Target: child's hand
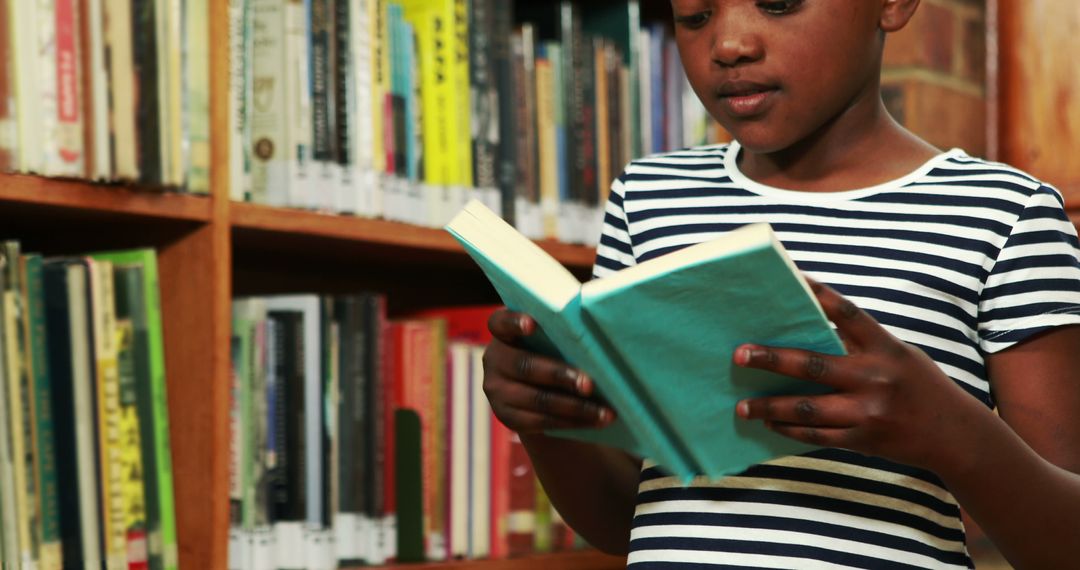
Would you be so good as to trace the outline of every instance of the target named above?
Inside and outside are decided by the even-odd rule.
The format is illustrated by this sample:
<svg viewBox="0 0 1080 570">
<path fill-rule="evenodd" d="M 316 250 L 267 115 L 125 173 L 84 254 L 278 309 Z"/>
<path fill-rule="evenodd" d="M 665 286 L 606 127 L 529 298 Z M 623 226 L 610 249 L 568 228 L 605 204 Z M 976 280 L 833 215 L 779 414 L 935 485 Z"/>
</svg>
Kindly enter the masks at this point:
<svg viewBox="0 0 1080 570">
<path fill-rule="evenodd" d="M 837 392 L 815 396 L 779 396 L 746 400 L 737 405 L 737 414 L 744 418 L 762 420 L 776 432 L 813 445 L 849 449 L 936 471 L 956 459 L 949 437 L 957 434 L 982 404 L 965 393 L 922 351 L 895 338 L 870 316 L 829 287 L 810 281 L 828 318 L 836 324 L 849 352 L 847 356 L 822 355 L 801 350 L 744 345 L 735 349 L 734 360 L 737 365 L 768 370 L 833 387 Z"/>
<path fill-rule="evenodd" d="M 588 398 L 595 392 L 592 381 L 583 373 L 562 362 L 519 348 L 521 339 L 535 333 L 538 325 L 529 315 L 499 309 L 489 320 L 488 326 L 494 337 L 484 353 L 484 391 L 497 418 L 510 429 L 520 433 L 535 433 L 547 430 L 603 427 L 614 419 L 613 411 Z"/>
</svg>

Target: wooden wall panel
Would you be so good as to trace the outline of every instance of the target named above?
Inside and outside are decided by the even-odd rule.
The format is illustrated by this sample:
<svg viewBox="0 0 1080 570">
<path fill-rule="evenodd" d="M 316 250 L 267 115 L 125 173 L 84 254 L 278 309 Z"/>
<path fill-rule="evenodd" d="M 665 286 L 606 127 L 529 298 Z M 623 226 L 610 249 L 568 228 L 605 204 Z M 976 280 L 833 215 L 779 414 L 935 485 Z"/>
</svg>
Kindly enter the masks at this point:
<svg viewBox="0 0 1080 570">
<path fill-rule="evenodd" d="M 1080 5 L 1074 0 L 997 0 L 998 53 L 999 158 L 1057 186 L 1065 195 L 1069 208 L 1080 208 L 1080 59 L 1076 58 L 1080 50 Z"/>
</svg>

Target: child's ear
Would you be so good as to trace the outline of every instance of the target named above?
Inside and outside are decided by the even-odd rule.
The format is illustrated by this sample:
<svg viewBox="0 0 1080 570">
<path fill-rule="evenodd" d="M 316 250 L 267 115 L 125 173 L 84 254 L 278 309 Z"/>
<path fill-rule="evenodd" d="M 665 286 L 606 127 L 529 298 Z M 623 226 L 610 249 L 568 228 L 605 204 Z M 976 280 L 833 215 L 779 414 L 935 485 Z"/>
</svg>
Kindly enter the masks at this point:
<svg viewBox="0 0 1080 570">
<path fill-rule="evenodd" d="M 881 30 L 888 33 L 895 32 L 906 26 L 915 12 L 921 0 L 881 0 L 882 4 L 882 10 L 879 23 Z"/>
</svg>

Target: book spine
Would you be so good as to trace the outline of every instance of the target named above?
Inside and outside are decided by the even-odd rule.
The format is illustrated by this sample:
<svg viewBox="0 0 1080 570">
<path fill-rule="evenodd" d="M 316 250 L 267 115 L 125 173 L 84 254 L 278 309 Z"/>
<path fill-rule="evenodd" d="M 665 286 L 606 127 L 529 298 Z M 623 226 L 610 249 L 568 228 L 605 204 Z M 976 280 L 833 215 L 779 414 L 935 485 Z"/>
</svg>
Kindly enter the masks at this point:
<svg viewBox="0 0 1080 570">
<path fill-rule="evenodd" d="M 150 423 L 152 429 L 142 431 L 145 438 L 152 431 L 152 461 L 157 490 L 149 499 L 157 504 L 159 530 L 150 526 L 148 537 L 151 550 L 160 549 L 164 570 L 175 570 L 178 566 L 178 546 L 174 500 L 173 472 L 172 468 L 167 387 L 165 372 L 164 341 L 159 280 L 156 255 L 153 250 L 135 251 L 129 258 L 140 261 L 143 267 L 144 287 L 143 291 L 146 312 L 151 374 L 149 388 L 152 411 Z M 160 539 L 160 547 L 153 543 Z"/>
<path fill-rule="evenodd" d="M 122 17 L 123 11 L 135 9 L 129 20 L 117 19 L 117 26 L 129 21 L 132 29 L 119 32 L 133 39 L 134 74 L 136 81 L 132 91 L 132 102 L 136 105 L 135 148 L 139 180 L 145 184 L 160 185 L 164 183 L 164 156 L 165 150 L 160 133 L 169 125 L 162 118 L 163 108 L 167 103 L 167 96 L 161 85 L 166 71 L 161 64 L 158 52 L 168 48 L 162 43 L 163 37 L 157 30 L 158 21 L 157 2 L 147 1 L 128 6 L 121 0 L 111 0 L 109 6 L 113 8 L 107 15 L 111 25 L 114 12 Z M 122 82 L 127 80 L 122 75 L 127 62 L 113 60 L 118 65 L 113 65 L 110 71 L 113 77 Z M 127 109 L 114 105 L 113 110 L 114 116 L 125 113 Z M 117 117 L 116 121 L 122 126 L 126 118 Z M 133 96 L 137 88 L 138 97 Z M 126 134 L 121 131 L 118 136 Z"/>
<path fill-rule="evenodd" d="M 557 148 L 555 130 L 554 85 L 552 51 L 549 45 L 542 46 L 543 57 L 538 57 L 536 61 L 537 140 L 539 163 L 540 206 L 543 226 L 542 237 L 553 239 L 557 237 L 558 199 L 558 185 L 559 173 L 557 169 Z"/>
<path fill-rule="evenodd" d="M 491 512 L 490 516 L 491 526 L 490 552 L 492 559 L 503 559 L 508 557 L 510 553 L 509 537 L 511 506 L 511 442 L 512 432 L 506 427 L 492 414 L 490 418 L 491 432 L 491 473 L 490 477 L 491 491 Z"/>
<path fill-rule="evenodd" d="M 516 169 L 520 177 L 516 187 L 515 223 L 522 233 L 530 237 L 538 237 L 532 226 L 533 218 L 530 208 L 537 184 L 534 178 L 537 174 L 535 162 L 536 153 L 535 90 L 535 80 L 533 62 L 533 27 L 526 23 L 512 38 L 511 42 L 514 64 L 514 92 L 521 95 L 515 116 L 517 160 Z"/>
<path fill-rule="evenodd" d="M 17 525 L 20 517 L 17 507 L 14 456 L 14 425 L 10 421 L 14 414 L 7 378 L 18 378 L 11 375 L 10 337 L 8 322 L 10 309 L 8 299 L 8 258 L 4 249 L 0 247 L 0 414 L 4 415 L 0 419 L 0 564 L 14 568 L 20 566 Z"/>
<path fill-rule="evenodd" d="M 180 176 L 187 176 L 183 183 L 187 191 L 197 194 L 210 194 L 210 119 L 209 115 L 210 83 L 209 71 L 210 55 L 209 51 L 208 0 L 184 0 L 184 78 L 183 119 L 186 125 L 186 149 L 183 156 L 185 162 Z"/>
<path fill-rule="evenodd" d="M 16 140 L 16 126 L 13 105 L 13 80 L 12 76 L 13 50 L 12 39 L 10 35 L 11 24 L 10 17 L 10 10 L 6 2 L 0 4 L 0 32 L 4 37 L 0 41 L 0 172 L 7 172 L 14 167 L 16 160 L 15 155 L 17 151 Z"/>
<path fill-rule="evenodd" d="M 112 175 L 108 114 L 108 76 L 105 58 L 104 36 L 105 32 L 102 0 L 86 0 L 79 4 L 79 44 L 80 86 L 83 95 L 81 111 L 84 122 L 83 140 L 85 157 L 84 176 L 91 180 L 108 180 Z"/>
<path fill-rule="evenodd" d="M 498 111 L 499 107 L 499 94 L 496 88 L 495 67 L 495 9 L 491 0 L 474 0 L 471 4 L 469 28 L 471 32 L 469 48 L 469 68 L 471 99 L 470 126 L 472 149 L 472 172 L 474 184 L 479 190 L 484 201 L 494 210 L 499 211 L 497 165 L 499 138 Z"/>
<path fill-rule="evenodd" d="M 14 489 L 15 523 L 14 533 L 16 540 L 14 551 L 19 562 L 23 567 L 35 565 L 38 559 L 38 546 L 40 542 L 39 528 L 36 514 L 36 483 L 34 475 L 33 406 L 32 380 L 30 374 L 24 331 L 25 309 L 21 295 L 23 276 L 18 242 L 8 241 L 3 244 L 5 263 L 4 269 L 3 318 L 8 408 L 7 412 L 8 430 L 11 446 Z"/>
<path fill-rule="evenodd" d="M 372 540 L 368 546 L 369 557 L 374 564 L 383 563 L 394 556 L 396 541 L 394 536 L 393 469 L 392 445 L 390 441 L 392 430 L 387 429 L 393 409 L 388 400 L 393 392 L 388 383 L 392 377 L 389 368 L 391 364 L 386 350 L 391 346 L 386 315 L 386 299 L 382 295 L 370 294 L 366 300 L 366 317 L 364 323 L 366 346 L 366 358 L 364 363 L 367 379 L 363 394 L 366 420 L 365 432 L 370 433 L 364 455 L 369 484 L 365 491 L 368 496 L 367 517 L 373 526 Z"/>
<path fill-rule="evenodd" d="M 498 10 L 494 10 L 492 48 L 493 82 L 498 93 L 497 108 L 497 120 L 498 144 L 496 152 L 496 176 L 501 205 L 501 215 L 510 225 L 515 225 L 515 215 L 516 186 L 518 182 L 516 139 L 516 111 L 518 100 L 515 90 L 515 68 L 511 40 L 513 21 L 512 4 L 505 6 L 500 5 Z"/>
<path fill-rule="evenodd" d="M 489 557 L 491 553 L 491 535 L 492 523 L 491 508 L 493 496 L 491 453 L 492 449 L 492 413 L 483 389 L 483 361 L 484 345 L 474 345 L 471 350 L 469 390 L 470 404 L 469 408 L 470 420 L 470 461 L 469 492 L 470 500 L 469 527 L 470 531 L 469 548 L 470 558 L 476 559 Z"/>
<path fill-rule="evenodd" d="M 155 11 L 158 48 L 158 85 L 161 96 L 159 137 L 162 151 L 162 183 L 171 188 L 178 188 L 183 185 L 184 141 L 186 134 L 186 126 L 183 121 L 183 97 L 185 90 L 183 83 L 183 11 L 181 7 L 181 0 L 155 0 L 158 4 Z"/>
<path fill-rule="evenodd" d="M 235 201 L 255 201 L 250 184 L 251 152 L 251 120 L 252 68 L 253 64 L 252 41 L 253 32 L 250 0 L 230 0 L 229 7 L 230 69 L 229 92 L 229 178 L 230 198 Z"/>
<path fill-rule="evenodd" d="M 112 267 L 111 262 L 98 260 L 93 263 L 91 284 L 94 347 L 96 412 L 97 422 L 100 499 L 105 564 L 110 570 L 128 568 L 125 507 L 126 503 L 123 484 L 124 466 L 122 458 L 124 450 L 120 440 L 120 412 L 119 389 Z"/>
<path fill-rule="evenodd" d="M 449 25 L 451 51 L 449 59 L 449 69 L 452 80 L 449 91 L 451 95 L 449 108 L 459 110 L 455 113 L 448 113 L 452 120 L 452 132 L 456 137 L 453 146 L 457 152 L 455 168 L 457 172 L 455 182 L 457 193 L 451 193 L 451 207 L 438 222 L 440 228 L 467 202 L 470 193 L 468 189 L 475 186 L 473 171 L 473 152 L 471 130 L 470 77 L 470 66 L 469 39 L 471 31 L 469 24 L 469 0 L 450 0 L 449 9 Z"/>
<path fill-rule="evenodd" d="M 362 216 L 375 217 L 379 215 L 376 200 L 378 193 L 376 186 L 375 167 L 373 163 L 375 128 L 371 120 L 371 113 L 374 84 L 373 65 L 372 19 L 376 0 L 352 0 L 350 11 L 350 45 L 353 49 L 351 58 L 353 106 L 350 110 L 350 149 L 353 153 L 355 204 L 352 211 Z"/>
<path fill-rule="evenodd" d="M 373 171 L 380 174 L 386 171 L 384 159 L 385 151 L 384 99 L 389 85 L 389 67 L 387 11 L 387 0 L 369 0 L 369 33 L 371 50 L 370 54 L 372 86 L 369 110 L 364 113 L 369 118 L 371 126 L 371 154 Z"/>
<path fill-rule="evenodd" d="M 285 205 L 304 208 L 310 206 L 313 193 L 310 188 L 311 168 L 311 150 L 313 141 L 308 27 L 306 6 L 309 0 L 288 0 L 286 7 L 286 59 L 286 115 L 288 122 L 289 177 Z"/>
<path fill-rule="evenodd" d="M 54 165 L 50 170 L 60 175 L 81 176 L 85 174 L 83 126 L 83 100 L 85 96 L 80 79 L 82 71 L 80 64 L 79 11 L 74 0 L 50 0 L 54 3 L 55 15 L 55 71 L 57 114 L 57 122 L 55 134 L 56 151 L 52 158 Z"/>
<path fill-rule="evenodd" d="M 334 13 L 333 0 L 308 0 L 308 62 L 311 97 L 310 107 L 312 135 L 311 156 L 320 177 L 325 178 L 324 173 L 337 159 L 335 118 L 336 108 L 333 67 L 334 49 Z M 334 185 L 323 180 L 317 194 L 310 196 L 308 205 L 317 209 L 332 210 L 336 204 L 336 196 L 333 191 Z"/>
<path fill-rule="evenodd" d="M 536 475 L 520 437 L 515 433 L 511 433 L 508 458 L 510 475 L 509 486 L 509 514 L 507 523 L 509 552 L 510 556 L 523 556 L 533 552 L 537 529 L 536 511 L 537 505 Z"/>
<path fill-rule="evenodd" d="M 252 66 L 252 106 L 250 110 L 251 130 L 251 198 L 253 202 L 283 207 L 287 202 L 289 182 L 287 165 L 290 159 L 288 107 L 287 103 L 288 77 L 286 73 L 286 26 L 289 4 L 284 0 L 251 0 Z"/>
<path fill-rule="evenodd" d="M 124 0 L 104 0 L 104 62 L 107 80 L 93 95 L 103 97 L 102 103 L 95 102 L 95 106 L 105 105 L 107 110 L 103 120 L 107 122 L 111 160 L 110 169 L 112 175 L 121 180 L 132 181 L 140 179 L 140 170 L 143 153 L 156 151 L 155 138 L 144 147 L 140 146 L 144 132 L 135 125 L 143 125 L 142 121 L 151 119 L 157 95 L 156 84 L 149 81 L 151 70 L 142 68 L 152 41 L 152 34 L 141 34 L 135 46 L 134 30 L 143 20 L 135 21 L 134 16 L 142 17 L 148 3 L 141 3 L 135 13 L 132 3 Z"/>
<path fill-rule="evenodd" d="M 11 77 L 14 84 L 17 139 L 17 171 L 29 173 L 41 173 L 44 165 L 44 156 L 42 143 L 43 125 L 42 121 L 43 115 L 42 99 L 39 93 L 39 75 L 43 71 L 39 69 L 38 52 L 39 46 L 38 33 L 39 6 L 36 1 L 8 2 L 11 21 L 10 31 L 14 53 Z"/>
<path fill-rule="evenodd" d="M 353 10 L 359 10 L 360 0 L 333 0 L 334 13 L 334 38 L 333 87 L 336 104 L 334 112 L 335 136 L 334 140 L 335 158 L 339 171 L 337 203 L 332 206 L 335 211 L 357 213 L 357 178 L 354 144 L 356 137 L 353 133 L 360 127 L 356 122 L 356 88 L 353 38 Z"/>
<path fill-rule="evenodd" d="M 601 38 L 595 37 L 592 46 L 595 92 L 594 102 L 596 111 L 596 173 L 598 189 L 611 181 L 611 149 L 613 145 L 613 132 L 610 118 L 612 113 L 610 93 L 612 87 L 609 82 L 610 76 L 608 68 L 609 52 L 608 42 Z M 596 204 L 595 200 L 587 203 L 591 205 Z"/>
<path fill-rule="evenodd" d="M 60 115 L 61 111 L 59 87 L 57 80 L 58 73 L 57 8 L 55 0 L 31 0 L 36 6 L 36 21 L 38 25 L 36 38 L 38 43 L 36 48 L 37 84 L 36 94 L 41 114 L 38 118 L 41 130 L 40 141 L 41 154 L 40 175 L 63 175 L 63 164 L 60 158 Z"/>
<path fill-rule="evenodd" d="M 69 307 L 71 360 L 73 373 L 70 380 L 73 387 L 76 464 L 78 468 L 78 520 L 75 524 L 84 565 L 91 568 L 101 568 L 105 561 L 103 547 L 104 542 L 97 463 L 94 361 L 93 316 L 92 261 L 84 258 L 73 262 L 67 267 L 67 302 Z M 65 563 L 70 564 L 77 561 L 77 557 L 65 557 Z"/>
<path fill-rule="evenodd" d="M 124 499 L 124 528 L 127 541 L 127 569 L 132 570 L 144 570 L 148 568 L 148 551 L 146 539 L 146 498 L 145 472 L 141 450 L 140 433 L 140 419 L 137 408 L 136 385 L 138 381 L 136 369 L 136 336 L 134 324 L 129 317 L 116 320 L 116 333 L 119 418 L 118 424 L 119 442 L 118 451 L 122 469 L 120 486 Z M 117 282 L 118 293 L 122 286 Z"/>
<path fill-rule="evenodd" d="M 62 568 L 62 562 L 58 481 L 52 401 L 52 391 L 48 366 L 45 314 L 43 263 L 39 255 L 24 256 L 23 302 L 26 312 L 24 336 L 27 340 L 29 371 L 33 388 L 34 450 L 34 470 L 37 483 L 37 502 L 34 506 L 40 528 L 39 566 L 42 570 Z"/>
<path fill-rule="evenodd" d="M 552 506 L 550 500 L 543 487 L 534 474 L 533 485 L 535 492 L 535 512 L 534 517 L 535 523 L 533 547 L 533 553 L 549 553 L 553 551 L 554 543 L 552 513 Z"/>
</svg>

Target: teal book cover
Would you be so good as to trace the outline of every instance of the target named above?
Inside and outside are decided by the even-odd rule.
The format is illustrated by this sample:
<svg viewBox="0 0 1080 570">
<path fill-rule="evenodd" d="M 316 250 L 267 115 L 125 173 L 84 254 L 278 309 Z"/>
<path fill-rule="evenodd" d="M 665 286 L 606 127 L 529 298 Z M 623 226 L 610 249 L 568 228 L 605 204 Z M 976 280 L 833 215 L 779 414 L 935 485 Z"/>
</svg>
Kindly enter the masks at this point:
<svg viewBox="0 0 1080 570">
<path fill-rule="evenodd" d="M 814 449 L 767 430 L 761 423 L 738 420 L 733 409 L 740 399 L 769 394 L 797 394 L 821 391 L 818 385 L 758 370 L 740 369 L 731 362 L 735 346 L 748 342 L 843 354 L 843 346 L 807 285 L 767 224 L 748 226 L 703 243 L 640 264 L 583 285 L 551 257 L 479 203 L 471 203 L 446 227 L 478 264 L 508 307 L 531 315 L 544 331 L 531 348 L 581 367 L 595 379 L 600 393 L 616 411 L 620 421 L 605 429 L 553 432 L 557 435 L 613 446 L 654 461 L 685 481 L 701 474 L 715 479 L 777 457 L 805 452 Z"/>
</svg>

